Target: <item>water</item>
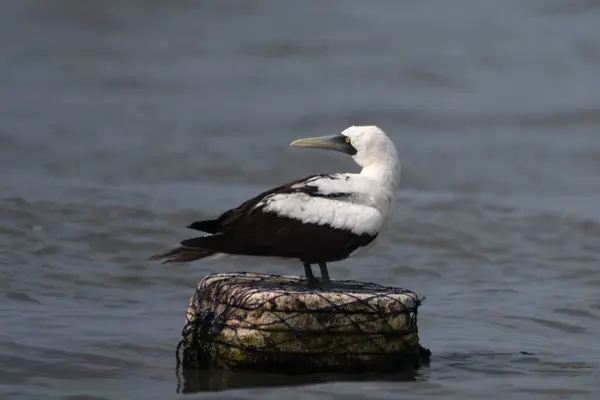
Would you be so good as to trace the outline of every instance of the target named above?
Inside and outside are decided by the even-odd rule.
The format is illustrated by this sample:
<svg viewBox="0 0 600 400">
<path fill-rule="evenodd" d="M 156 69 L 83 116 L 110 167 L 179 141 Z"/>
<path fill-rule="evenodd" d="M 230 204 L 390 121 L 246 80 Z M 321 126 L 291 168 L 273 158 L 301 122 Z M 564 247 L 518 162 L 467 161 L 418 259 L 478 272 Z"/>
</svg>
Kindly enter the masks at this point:
<svg viewBox="0 0 600 400">
<path fill-rule="evenodd" d="M 566 0 L 418 2 L 385 1 L 271 2 L 203 2 L 35 1 L 17 0 L 0 4 L 0 171 L 0 398 L 175 398 L 178 389 L 199 398 L 393 398 L 530 399 L 597 398 L 600 373 L 600 178 L 600 34 L 599 2 Z M 199 279 L 210 272 L 239 270 L 299 274 L 302 267 L 264 260 L 227 259 L 166 267 L 144 260 L 192 234 L 184 228 L 189 222 L 218 213 L 275 184 L 317 172 L 356 171 L 356 166 L 342 155 L 290 149 L 286 145 L 295 138 L 335 133 L 352 124 L 378 124 L 390 134 L 401 152 L 404 170 L 393 229 L 369 255 L 330 266 L 331 276 L 407 287 L 428 298 L 419 313 L 422 343 L 433 352 L 432 363 L 413 376 L 346 378 L 331 376 L 289 378 L 250 374 L 175 374 L 175 351 L 188 301 Z"/>
</svg>

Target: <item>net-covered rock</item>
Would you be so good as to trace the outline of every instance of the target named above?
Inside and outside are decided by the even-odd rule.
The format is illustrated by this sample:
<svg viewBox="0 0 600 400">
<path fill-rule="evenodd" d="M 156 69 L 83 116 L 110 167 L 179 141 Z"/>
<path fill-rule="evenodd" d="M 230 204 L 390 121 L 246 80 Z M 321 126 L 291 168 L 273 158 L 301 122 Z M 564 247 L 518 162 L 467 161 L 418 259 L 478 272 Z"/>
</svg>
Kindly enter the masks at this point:
<svg viewBox="0 0 600 400">
<path fill-rule="evenodd" d="M 183 365 L 187 367 L 215 366 L 228 369 L 244 369 L 285 372 L 341 371 L 345 372 L 388 371 L 417 366 L 428 352 L 419 345 L 417 322 L 417 311 L 420 301 L 416 294 L 408 290 L 352 281 L 335 281 L 333 289 L 307 289 L 305 278 L 251 273 L 211 274 L 199 282 L 198 288 L 189 305 L 181 346 L 183 350 Z"/>
</svg>

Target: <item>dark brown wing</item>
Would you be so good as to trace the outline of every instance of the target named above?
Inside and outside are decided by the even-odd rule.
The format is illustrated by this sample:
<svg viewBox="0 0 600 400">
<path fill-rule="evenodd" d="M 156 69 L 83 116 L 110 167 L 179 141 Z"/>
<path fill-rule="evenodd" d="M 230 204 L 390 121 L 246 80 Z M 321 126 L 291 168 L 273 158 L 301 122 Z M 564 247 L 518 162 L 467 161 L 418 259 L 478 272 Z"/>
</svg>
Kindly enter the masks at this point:
<svg viewBox="0 0 600 400">
<path fill-rule="evenodd" d="M 197 221 L 189 225 L 188 228 L 212 234 L 219 233 L 236 222 L 241 216 L 247 213 L 251 210 L 262 200 L 269 195 L 302 192 L 315 196 L 322 197 L 339 197 L 348 195 L 346 194 L 334 194 L 320 195 L 316 186 L 309 184 L 313 180 L 322 178 L 325 179 L 339 179 L 336 175 L 322 174 L 317 174 L 296 180 L 261 193 L 243 203 L 237 207 L 226 211 L 220 215 L 217 219 L 209 220 Z"/>
<path fill-rule="evenodd" d="M 253 210 L 237 217 L 234 223 L 226 228 L 226 232 L 215 235 L 196 238 L 186 240 L 181 243 L 182 247 L 208 250 L 217 253 L 258 256 L 290 258 L 298 259 L 310 263 L 335 261 L 343 259 L 359 247 L 365 246 L 375 239 L 377 235 L 363 234 L 359 235 L 347 230 L 336 229 L 329 226 L 304 223 L 299 220 L 283 217 L 257 210 Z"/>
<path fill-rule="evenodd" d="M 193 222 L 189 228 L 206 232 L 213 235 L 185 240 L 180 243 L 184 249 L 210 251 L 216 253 L 273 257 L 293 258 L 312 263 L 342 260 L 359 247 L 365 246 L 376 238 L 377 234 L 357 234 L 347 230 L 337 229 L 327 225 L 312 224 L 264 211 L 258 204 L 268 196 L 279 194 L 304 193 L 309 196 L 334 199 L 348 197 L 350 193 L 319 193 L 318 187 L 311 182 L 318 179 L 340 179 L 340 175 L 330 175 L 320 174 L 306 177 L 261 193 L 237 207 L 224 212 L 216 219 Z"/>
</svg>

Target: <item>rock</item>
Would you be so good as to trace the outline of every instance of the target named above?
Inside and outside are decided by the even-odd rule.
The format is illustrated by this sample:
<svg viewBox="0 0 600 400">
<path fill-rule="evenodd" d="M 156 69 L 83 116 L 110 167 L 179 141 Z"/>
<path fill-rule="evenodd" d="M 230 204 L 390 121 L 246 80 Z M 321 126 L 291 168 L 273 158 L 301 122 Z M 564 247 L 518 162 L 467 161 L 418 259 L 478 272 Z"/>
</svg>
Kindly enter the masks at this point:
<svg viewBox="0 0 600 400">
<path fill-rule="evenodd" d="M 419 344 L 416 316 L 420 301 L 417 295 L 409 290 L 351 281 L 334 281 L 333 289 L 308 289 L 303 277 L 246 273 L 210 274 L 200 281 L 196 293 L 190 300 L 182 342 L 184 367 L 203 367 L 212 366 L 232 370 L 245 369 L 284 372 L 335 372 L 390 371 L 418 366 L 428 354 Z"/>
</svg>

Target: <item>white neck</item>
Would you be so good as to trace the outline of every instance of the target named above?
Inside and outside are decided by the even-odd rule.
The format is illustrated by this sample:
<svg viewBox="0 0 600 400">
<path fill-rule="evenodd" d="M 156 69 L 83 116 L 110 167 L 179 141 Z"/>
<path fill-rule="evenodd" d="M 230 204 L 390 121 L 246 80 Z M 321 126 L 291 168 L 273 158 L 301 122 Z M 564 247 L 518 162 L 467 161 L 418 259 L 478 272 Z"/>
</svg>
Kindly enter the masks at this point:
<svg viewBox="0 0 600 400">
<path fill-rule="evenodd" d="M 387 160 L 366 166 L 361 170 L 360 175 L 375 180 L 382 186 L 393 192 L 394 192 L 400 182 L 401 174 L 401 166 L 398 160 Z"/>
</svg>

